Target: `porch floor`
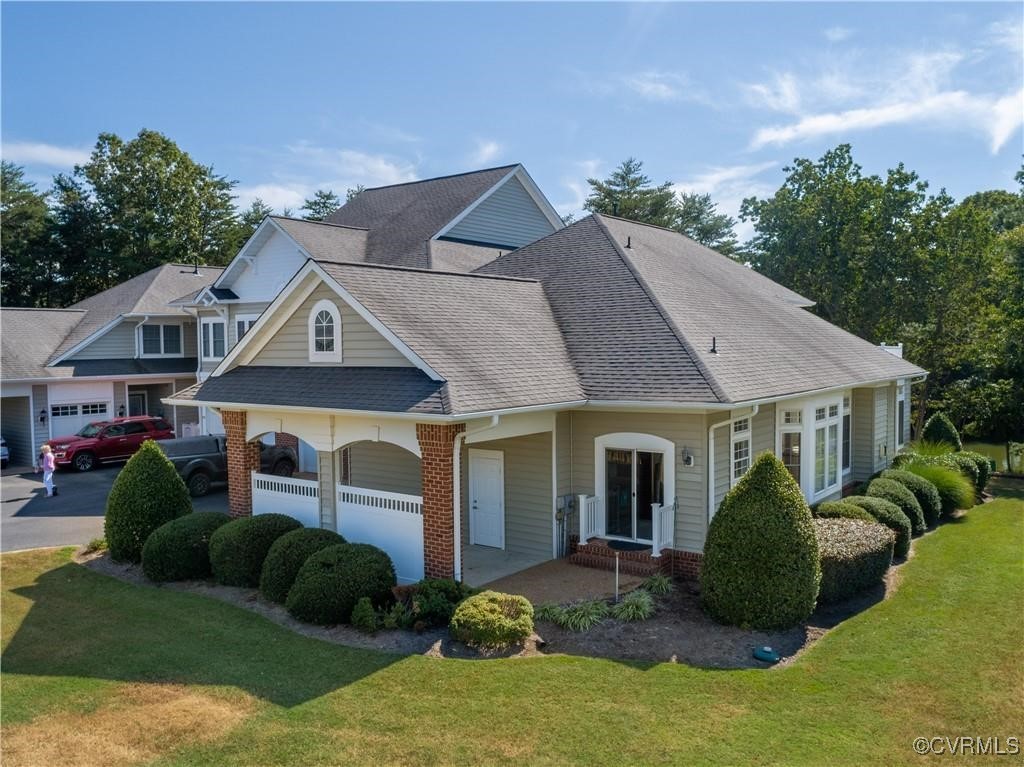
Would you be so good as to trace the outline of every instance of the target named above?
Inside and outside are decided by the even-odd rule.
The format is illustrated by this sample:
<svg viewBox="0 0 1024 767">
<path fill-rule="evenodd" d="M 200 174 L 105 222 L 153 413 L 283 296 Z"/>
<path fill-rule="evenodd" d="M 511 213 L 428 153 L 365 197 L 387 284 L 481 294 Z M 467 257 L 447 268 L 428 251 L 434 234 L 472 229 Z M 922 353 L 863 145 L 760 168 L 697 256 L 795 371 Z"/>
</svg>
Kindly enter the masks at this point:
<svg viewBox="0 0 1024 767">
<path fill-rule="evenodd" d="M 614 596 L 615 582 L 614 572 L 583 567 L 572 564 L 565 558 L 547 561 L 516 573 L 499 578 L 486 584 L 488 588 L 508 593 L 523 595 L 535 605 L 550 602 L 562 604 L 583 599 L 608 598 Z M 642 582 L 643 578 L 635 575 L 620 574 L 619 583 L 620 593 L 632 590 Z"/>
<path fill-rule="evenodd" d="M 543 560 L 534 555 L 528 555 L 484 546 L 468 545 L 462 549 L 462 577 L 464 582 L 475 588 L 533 566 Z"/>
</svg>

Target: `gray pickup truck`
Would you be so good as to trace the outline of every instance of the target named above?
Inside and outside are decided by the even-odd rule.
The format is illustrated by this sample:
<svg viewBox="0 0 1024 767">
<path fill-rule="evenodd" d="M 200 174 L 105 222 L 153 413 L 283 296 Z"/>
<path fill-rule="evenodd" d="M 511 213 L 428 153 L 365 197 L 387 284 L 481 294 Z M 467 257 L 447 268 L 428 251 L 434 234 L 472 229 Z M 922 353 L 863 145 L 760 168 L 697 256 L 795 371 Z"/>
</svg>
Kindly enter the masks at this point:
<svg viewBox="0 0 1024 767">
<path fill-rule="evenodd" d="M 227 470 L 226 442 L 224 436 L 200 436 L 157 441 L 157 445 L 163 450 L 185 482 L 191 496 L 198 497 L 207 494 L 214 482 L 227 482 Z M 269 446 L 261 443 L 260 472 L 282 476 L 291 476 L 297 465 L 297 455 L 291 447 Z"/>
</svg>

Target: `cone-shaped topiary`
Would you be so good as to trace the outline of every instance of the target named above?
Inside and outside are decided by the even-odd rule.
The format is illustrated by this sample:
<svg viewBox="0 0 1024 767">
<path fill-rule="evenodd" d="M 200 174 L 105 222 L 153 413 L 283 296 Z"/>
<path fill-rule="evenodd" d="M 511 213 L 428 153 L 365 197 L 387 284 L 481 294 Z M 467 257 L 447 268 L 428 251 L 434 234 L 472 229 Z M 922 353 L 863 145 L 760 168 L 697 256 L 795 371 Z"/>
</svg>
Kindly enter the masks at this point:
<svg viewBox="0 0 1024 767">
<path fill-rule="evenodd" d="M 881 477 L 895 480 L 911 491 L 917 500 L 923 512 L 926 524 L 930 527 L 935 526 L 938 522 L 942 512 L 942 500 L 935 485 L 926 479 L 908 471 L 891 469 L 883 472 Z"/>
<path fill-rule="evenodd" d="M 959 433 L 950 419 L 943 413 L 939 412 L 932 415 L 927 421 L 923 429 L 922 438 L 932 442 L 943 442 L 952 446 L 954 450 L 958 451 L 962 450 L 962 442 Z"/>
<path fill-rule="evenodd" d="M 117 475 L 107 499 L 104 524 L 105 535 L 112 560 L 137 563 L 141 561 L 143 545 L 152 532 L 165 523 L 192 511 L 192 502 L 184 483 L 171 462 L 153 440 L 146 440 Z"/>
<path fill-rule="evenodd" d="M 142 568 L 146 577 L 155 582 L 162 582 L 208 578 L 211 574 L 209 555 L 209 540 L 214 531 L 232 520 L 227 514 L 215 512 L 194 512 L 168 522 L 156 529 L 147 539 L 142 549 Z"/>
<path fill-rule="evenodd" d="M 212 573 L 219 583 L 235 586 L 258 586 L 264 562 L 273 543 L 285 534 L 302 526 L 298 521 L 286 515 L 273 513 L 236 519 L 217 529 L 210 538 L 209 551 Z"/>
<path fill-rule="evenodd" d="M 300 528 L 284 534 L 272 544 L 264 561 L 260 581 L 260 592 L 268 600 L 283 604 L 301 567 L 312 554 L 330 546 L 347 542 L 342 536 L 331 530 L 319 528 Z"/>
<path fill-rule="evenodd" d="M 710 524 L 705 544 L 701 576 L 702 599 L 706 611 L 717 620 L 736 625 L 761 629 L 788 628 L 807 618 L 814 609 L 820 581 L 819 555 L 810 511 L 798 485 L 776 456 L 765 453 L 758 457 L 740 481 L 725 497 Z"/>
</svg>

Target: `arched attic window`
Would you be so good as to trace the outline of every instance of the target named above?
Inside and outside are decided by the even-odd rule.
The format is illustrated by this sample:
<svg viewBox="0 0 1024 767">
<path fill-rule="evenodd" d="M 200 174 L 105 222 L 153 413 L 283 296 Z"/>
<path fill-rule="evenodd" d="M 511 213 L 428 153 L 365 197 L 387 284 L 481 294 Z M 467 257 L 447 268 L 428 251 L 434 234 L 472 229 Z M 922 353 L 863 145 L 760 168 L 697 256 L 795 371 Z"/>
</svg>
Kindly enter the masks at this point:
<svg viewBox="0 0 1024 767">
<path fill-rule="evenodd" d="M 330 301 L 325 299 L 317 302 L 310 311 L 308 323 L 309 362 L 342 362 L 342 351 L 341 320 L 339 311 L 336 305 Z"/>
</svg>

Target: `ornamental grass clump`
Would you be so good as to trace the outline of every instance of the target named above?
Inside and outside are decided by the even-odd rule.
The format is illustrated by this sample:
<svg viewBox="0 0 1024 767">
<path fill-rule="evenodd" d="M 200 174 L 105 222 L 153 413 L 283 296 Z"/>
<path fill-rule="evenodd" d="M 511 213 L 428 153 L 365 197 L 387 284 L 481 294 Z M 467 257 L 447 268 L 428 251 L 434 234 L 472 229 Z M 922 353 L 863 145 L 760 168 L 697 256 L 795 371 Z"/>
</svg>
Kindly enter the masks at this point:
<svg viewBox="0 0 1024 767">
<path fill-rule="evenodd" d="M 673 591 L 675 587 L 671 578 L 663 573 L 657 573 L 648 577 L 641 583 L 640 587 L 655 596 L 664 596 Z"/>
<path fill-rule="evenodd" d="M 838 602 L 851 597 L 881 582 L 892 561 L 895 538 L 893 531 L 878 523 L 849 519 L 834 518 L 813 520 L 819 549 L 822 575 L 818 599 L 820 603 Z"/>
<path fill-rule="evenodd" d="M 559 620 L 555 620 L 561 628 L 571 631 L 580 632 L 588 630 L 609 616 L 610 610 L 607 602 L 600 600 L 585 600 L 564 607 Z"/>
<path fill-rule="evenodd" d="M 628 622 L 646 620 L 653 616 L 655 611 L 654 599 L 650 592 L 642 588 L 638 588 L 622 597 L 619 602 L 613 605 L 611 609 L 611 614 L 615 619 Z"/>
<path fill-rule="evenodd" d="M 817 545 L 810 510 L 797 483 L 778 458 L 769 452 L 758 457 L 742 478 L 727 494 L 709 526 L 705 544 L 701 577 L 702 603 L 710 616 L 721 622 L 758 629 L 788 628 L 806 619 L 815 608 L 820 575 Z"/>
<path fill-rule="evenodd" d="M 943 516 L 948 518 L 961 509 L 967 509 L 974 505 L 975 497 L 975 490 L 970 481 L 957 469 L 949 466 L 931 463 L 919 462 L 913 462 L 905 465 L 904 469 L 929 481 L 936 489 L 940 497 Z"/>
</svg>

